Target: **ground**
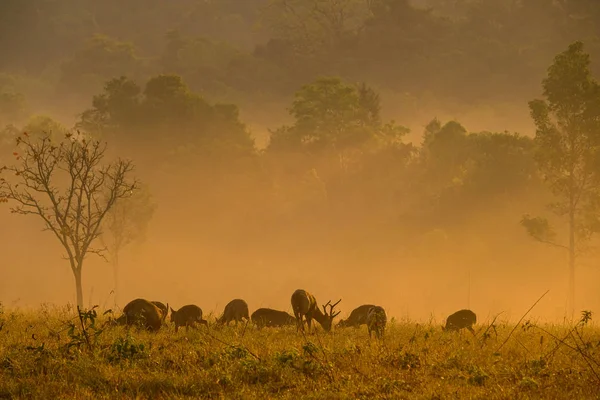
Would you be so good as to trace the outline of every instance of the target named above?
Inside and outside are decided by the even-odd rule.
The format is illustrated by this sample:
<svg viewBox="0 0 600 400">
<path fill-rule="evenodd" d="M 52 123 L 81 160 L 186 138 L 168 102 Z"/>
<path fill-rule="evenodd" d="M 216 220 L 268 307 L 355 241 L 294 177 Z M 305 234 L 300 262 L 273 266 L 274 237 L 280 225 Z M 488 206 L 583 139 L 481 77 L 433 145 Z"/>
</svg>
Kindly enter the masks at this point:
<svg viewBox="0 0 600 400">
<path fill-rule="evenodd" d="M 213 325 L 176 333 L 170 323 L 156 333 L 105 325 L 110 315 L 84 313 L 79 319 L 75 310 L 43 308 L 35 311 L 4 310 L 0 315 L 0 398 L 58 399 L 63 398 L 117 398 L 162 399 L 193 398 L 234 399 L 600 399 L 600 330 L 591 322 L 567 325 L 537 325 L 525 321 L 518 324 L 498 322 L 491 328 L 488 322 L 476 326 L 476 338 L 467 331 L 443 332 L 440 324 L 419 324 L 408 321 L 389 321 L 383 342 L 369 337 L 366 327 L 341 329 L 326 334 L 321 328 L 316 333 L 304 336 L 293 327 L 259 330 L 250 325 L 219 328 Z"/>
</svg>

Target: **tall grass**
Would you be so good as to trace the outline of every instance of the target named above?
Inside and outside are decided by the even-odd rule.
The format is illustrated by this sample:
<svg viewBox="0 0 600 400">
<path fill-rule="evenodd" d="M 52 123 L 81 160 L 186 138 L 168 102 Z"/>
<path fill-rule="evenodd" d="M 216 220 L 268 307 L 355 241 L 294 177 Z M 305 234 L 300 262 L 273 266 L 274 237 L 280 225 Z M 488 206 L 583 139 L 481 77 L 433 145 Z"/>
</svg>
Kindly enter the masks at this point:
<svg viewBox="0 0 600 400">
<path fill-rule="evenodd" d="M 493 326 L 482 324 L 476 327 L 477 337 L 466 331 L 455 333 L 443 332 L 439 325 L 390 320 L 383 341 L 369 338 L 366 327 L 341 329 L 305 335 L 296 332 L 295 327 L 259 330 L 250 325 L 182 330 L 176 335 L 170 324 L 155 333 L 104 324 L 110 316 L 83 313 L 81 320 L 73 309 L 45 307 L 35 311 L 5 310 L 0 316 L 0 398 L 32 398 L 49 399 L 72 398 L 109 398 L 314 399 L 539 399 L 600 399 L 600 330 L 586 320 L 576 325 L 538 325 L 526 320 L 512 334 L 506 344 L 498 350 L 515 326 L 499 321 Z"/>
</svg>

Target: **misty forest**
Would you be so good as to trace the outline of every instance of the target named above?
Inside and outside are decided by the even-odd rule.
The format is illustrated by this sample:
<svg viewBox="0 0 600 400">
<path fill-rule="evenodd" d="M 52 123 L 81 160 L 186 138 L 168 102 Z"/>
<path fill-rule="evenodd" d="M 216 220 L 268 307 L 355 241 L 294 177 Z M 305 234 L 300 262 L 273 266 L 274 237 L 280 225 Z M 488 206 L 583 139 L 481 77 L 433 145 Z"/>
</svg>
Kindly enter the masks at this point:
<svg viewBox="0 0 600 400">
<path fill-rule="evenodd" d="M 600 399 L 600 334 L 595 313 L 600 307 L 600 1 L 591 0 L 1 0 L 0 5 L 0 213 L 4 249 L 0 275 L 0 398 L 251 398 L 356 399 L 559 398 Z"/>
</svg>

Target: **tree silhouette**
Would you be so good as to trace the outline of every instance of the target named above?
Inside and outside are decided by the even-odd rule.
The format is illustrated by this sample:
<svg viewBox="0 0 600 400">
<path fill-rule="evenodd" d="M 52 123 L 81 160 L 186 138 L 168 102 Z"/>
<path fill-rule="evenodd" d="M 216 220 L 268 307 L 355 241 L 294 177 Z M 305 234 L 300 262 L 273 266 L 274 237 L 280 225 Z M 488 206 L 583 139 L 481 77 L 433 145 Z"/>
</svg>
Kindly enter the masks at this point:
<svg viewBox="0 0 600 400">
<path fill-rule="evenodd" d="M 537 145 L 536 161 L 547 183 L 558 200 L 550 206 L 555 214 L 568 219 L 568 243 L 564 245 L 556 242 L 549 223 L 541 217 L 523 217 L 522 224 L 532 237 L 539 241 L 568 249 L 569 257 L 569 274 L 568 309 L 572 317 L 574 312 L 575 292 L 575 272 L 576 258 L 582 246 L 596 230 L 598 210 L 598 144 L 600 109 L 600 85 L 592 78 L 589 68 L 590 61 L 589 55 L 585 53 L 581 42 L 575 42 L 569 46 L 567 50 L 557 55 L 549 69 L 547 77 L 543 81 L 543 93 L 546 100 L 534 100 L 529 103 L 531 114 L 536 126 L 535 141 Z"/>
<path fill-rule="evenodd" d="M 35 215 L 41 218 L 45 225 L 45 230 L 51 231 L 65 249 L 75 280 L 78 307 L 83 307 L 82 276 L 84 261 L 87 255 L 91 253 L 103 256 L 104 248 L 94 247 L 95 240 L 101 235 L 101 226 L 105 217 L 118 200 L 131 196 L 138 186 L 137 182 L 127 180 L 134 167 L 131 161 L 119 160 L 106 165 L 102 164 L 107 144 L 67 134 L 66 139 L 55 144 L 48 135 L 36 140 L 25 133 L 17 138 L 17 144 L 21 150 L 14 153 L 18 162 L 15 166 L 2 167 L 4 171 L 15 175 L 0 178 L 0 197 L 6 202 L 14 202 L 11 212 L 24 215 Z"/>
</svg>

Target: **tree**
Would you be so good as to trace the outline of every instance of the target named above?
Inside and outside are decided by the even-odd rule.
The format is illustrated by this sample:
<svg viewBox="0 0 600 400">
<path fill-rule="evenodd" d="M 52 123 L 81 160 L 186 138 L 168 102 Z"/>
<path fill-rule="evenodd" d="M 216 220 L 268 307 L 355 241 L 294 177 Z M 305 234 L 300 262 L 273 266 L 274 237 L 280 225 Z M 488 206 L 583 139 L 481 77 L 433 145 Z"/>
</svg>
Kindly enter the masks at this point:
<svg viewBox="0 0 600 400">
<path fill-rule="evenodd" d="M 600 85 L 592 78 L 589 68 L 590 60 L 589 55 L 585 53 L 581 42 L 575 42 L 569 46 L 567 50 L 557 55 L 548 70 L 548 74 L 542 83 L 545 100 L 534 100 L 529 103 L 530 111 L 536 127 L 535 141 L 537 145 L 536 162 L 557 201 L 550 205 L 553 212 L 560 217 L 566 217 L 568 222 L 568 240 L 566 246 L 555 241 L 550 224 L 542 217 L 533 218 L 526 214 L 521 223 L 534 239 L 567 249 L 569 256 L 569 276 L 568 309 L 572 316 L 574 312 L 575 294 L 575 272 L 576 258 L 582 247 L 597 229 L 598 204 L 598 172 L 600 132 Z"/>
<path fill-rule="evenodd" d="M 342 41 L 347 35 L 356 33 L 362 26 L 369 13 L 368 1 L 362 0 L 340 0 L 334 1 L 312 0 L 271 0 L 261 11 L 261 21 L 270 32 L 272 36 L 292 44 L 297 53 L 305 55 L 321 54 L 331 49 Z"/>
<path fill-rule="evenodd" d="M 540 193 L 539 175 L 533 159 L 534 144 L 532 138 L 507 132 L 470 132 L 456 120 L 443 124 L 437 119 L 433 119 L 425 128 L 420 156 L 414 166 L 415 193 L 420 194 L 419 207 L 422 225 L 426 226 L 429 220 L 435 226 L 448 228 L 452 225 L 464 223 L 464 219 L 477 212 L 485 212 L 493 202 L 497 213 L 512 212 L 514 202 L 519 199 L 538 197 Z"/>
<path fill-rule="evenodd" d="M 55 144 L 48 135 L 36 140 L 25 133 L 17 138 L 17 145 L 21 150 L 15 154 L 19 165 L 3 167 L 3 171 L 14 174 L 15 178 L 10 176 L 0 179 L 0 197 L 6 202 L 14 202 L 11 212 L 24 215 L 36 215 L 45 223 L 45 229 L 53 233 L 65 250 L 74 276 L 78 306 L 83 307 L 82 274 L 85 257 L 91 253 L 103 256 L 105 249 L 93 245 L 102 233 L 102 222 L 108 213 L 119 200 L 130 197 L 138 187 L 137 181 L 128 179 L 134 167 L 131 161 L 119 159 L 112 163 L 102 164 L 107 144 L 67 134 L 65 140 Z"/>
<path fill-rule="evenodd" d="M 295 122 L 293 126 L 284 126 L 273 133 L 269 146 L 272 150 L 285 149 L 303 149 L 316 152 L 333 151 L 343 162 L 344 152 L 372 143 L 378 138 L 387 140 L 392 139 L 399 139 L 407 133 L 406 128 L 398 127 L 393 124 L 382 125 L 380 115 L 380 100 L 378 94 L 372 89 L 365 85 L 354 85 L 348 84 L 336 77 L 323 77 L 310 84 L 305 85 L 295 93 L 295 98 L 289 111 Z"/>
<path fill-rule="evenodd" d="M 24 95 L 19 92 L 17 86 L 15 77 L 7 74 L 0 74 L 0 128 L 2 128 L 8 124 L 13 124 L 21 121 L 25 116 L 27 107 L 27 103 Z"/>
<path fill-rule="evenodd" d="M 148 79 L 143 89 L 134 82 L 124 77 L 110 80 L 105 84 L 103 93 L 94 97 L 92 108 L 83 112 L 78 126 L 92 133 L 112 137 L 120 143 L 130 144 L 139 149 L 144 148 L 143 157 L 149 157 L 155 165 L 158 157 L 166 157 L 184 162 L 192 157 L 196 162 L 200 156 L 205 158 L 214 155 L 211 164 L 227 155 L 252 155 L 254 151 L 254 141 L 246 126 L 240 121 L 238 108 L 231 104 L 211 104 L 200 95 L 192 91 L 179 75 L 163 74 Z M 159 154 L 151 153 L 158 147 Z"/>
<path fill-rule="evenodd" d="M 380 113 L 381 107 L 379 95 L 371 88 L 363 84 L 359 85 L 349 84 L 336 77 L 323 77 L 298 89 L 289 111 L 294 121 L 291 126 L 284 126 L 273 132 L 265 157 L 276 192 L 277 206 L 284 205 L 280 210 L 282 218 L 296 219 L 299 214 L 306 217 L 296 220 L 303 225 L 311 219 L 316 223 L 322 223 L 323 219 L 353 221 L 365 228 L 367 221 L 384 220 L 392 214 L 394 198 L 401 189 L 401 178 L 414 150 L 400 140 L 409 130 L 392 122 L 383 123 Z M 366 215 L 363 210 L 377 208 L 377 212 Z"/>
<path fill-rule="evenodd" d="M 22 131 L 27 133 L 31 136 L 44 137 L 47 131 L 53 140 L 62 138 L 68 133 L 68 129 L 63 124 L 46 115 L 35 115 L 28 120 L 27 124 L 23 127 Z"/>
<path fill-rule="evenodd" d="M 123 248 L 135 241 L 143 241 L 146 229 L 157 206 L 152 202 L 152 197 L 148 188 L 140 185 L 135 193 L 128 198 L 120 200 L 109 210 L 104 220 L 102 233 L 100 239 L 107 249 L 111 263 L 113 268 L 115 301 L 118 305 L 118 298 L 120 294 L 119 279 L 119 256 Z"/>
<path fill-rule="evenodd" d="M 92 97 L 92 108 L 84 111 L 81 115 L 81 119 L 75 126 L 95 135 L 110 135 L 119 128 L 130 129 L 134 127 L 138 120 L 140 101 L 139 96 L 141 92 L 141 88 L 133 81 L 122 75 L 121 77 L 112 79 L 105 83 L 103 93 Z"/>
<path fill-rule="evenodd" d="M 104 35 L 92 35 L 81 48 L 76 51 L 72 58 L 63 63 L 61 73 L 61 83 L 69 88 L 77 88 L 79 93 L 88 93 L 96 89 L 105 80 L 123 74 L 130 76 L 135 76 L 141 71 L 142 65 L 136 53 L 135 47 L 132 43 L 119 41 Z"/>
</svg>

